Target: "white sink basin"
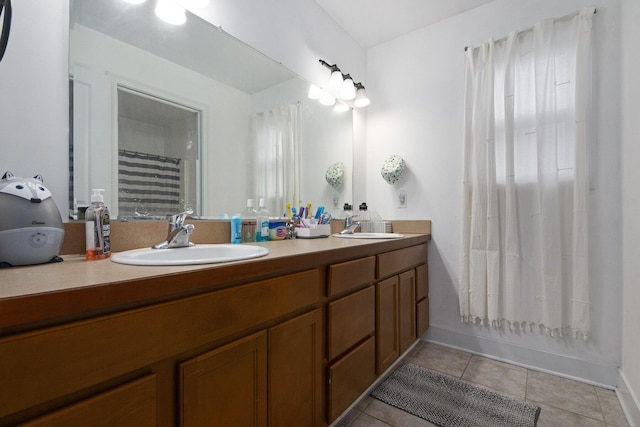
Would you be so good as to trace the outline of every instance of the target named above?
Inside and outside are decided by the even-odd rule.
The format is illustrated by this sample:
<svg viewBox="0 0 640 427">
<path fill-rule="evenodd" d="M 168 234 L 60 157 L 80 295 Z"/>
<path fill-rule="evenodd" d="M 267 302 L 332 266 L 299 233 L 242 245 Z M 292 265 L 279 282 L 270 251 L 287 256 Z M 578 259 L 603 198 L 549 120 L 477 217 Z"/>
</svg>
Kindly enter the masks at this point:
<svg viewBox="0 0 640 427">
<path fill-rule="evenodd" d="M 385 233 L 363 232 L 357 232 L 352 234 L 342 234 L 336 233 L 331 236 L 342 238 L 359 239 L 388 239 L 401 238 L 405 236 L 397 233 Z"/>
<path fill-rule="evenodd" d="M 160 249 L 154 249 L 148 248 L 131 250 L 112 254 L 111 260 L 117 263 L 133 265 L 162 266 L 202 264 L 217 263 L 249 259 L 264 256 L 269 253 L 269 249 L 259 246 L 231 244 L 200 244 L 195 246 L 182 248 Z"/>
</svg>

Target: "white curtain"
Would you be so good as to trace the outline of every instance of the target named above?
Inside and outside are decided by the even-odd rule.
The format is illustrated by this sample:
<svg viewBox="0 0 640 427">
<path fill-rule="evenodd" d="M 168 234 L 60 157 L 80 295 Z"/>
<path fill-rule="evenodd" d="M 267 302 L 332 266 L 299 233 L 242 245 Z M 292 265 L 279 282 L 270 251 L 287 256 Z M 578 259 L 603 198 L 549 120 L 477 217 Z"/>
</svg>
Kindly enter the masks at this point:
<svg viewBox="0 0 640 427">
<path fill-rule="evenodd" d="M 532 30 L 512 33 L 498 41 L 491 40 L 466 52 L 465 119 L 463 154 L 463 192 L 459 290 L 460 310 L 463 321 L 511 327 L 539 326 L 552 335 L 559 335 L 568 330 L 586 339 L 590 328 L 590 310 L 588 276 L 589 106 L 591 87 L 591 31 L 594 8 L 587 8 L 569 17 L 545 20 L 536 24 Z"/>
<path fill-rule="evenodd" d="M 255 173 L 253 193 L 255 197 L 260 198 L 264 197 L 267 202 L 267 207 L 271 216 L 280 216 L 285 210 L 286 203 L 291 203 L 295 207 L 299 201 L 300 170 L 299 105 L 293 104 L 254 114 L 252 118 Z"/>
</svg>

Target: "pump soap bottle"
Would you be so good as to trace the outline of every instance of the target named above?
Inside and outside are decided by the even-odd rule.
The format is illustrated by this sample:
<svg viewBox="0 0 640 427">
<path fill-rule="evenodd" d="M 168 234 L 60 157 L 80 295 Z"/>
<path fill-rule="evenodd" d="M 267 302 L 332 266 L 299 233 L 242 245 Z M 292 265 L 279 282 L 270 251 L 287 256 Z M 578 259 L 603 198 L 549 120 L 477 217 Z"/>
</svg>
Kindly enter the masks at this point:
<svg viewBox="0 0 640 427">
<path fill-rule="evenodd" d="M 102 194 L 105 190 L 103 189 L 92 189 L 91 204 L 87 209 L 85 215 L 86 260 L 93 260 L 103 259 L 111 257 L 110 238 L 110 216 L 108 208 L 104 204 L 104 198 Z"/>
</svg>

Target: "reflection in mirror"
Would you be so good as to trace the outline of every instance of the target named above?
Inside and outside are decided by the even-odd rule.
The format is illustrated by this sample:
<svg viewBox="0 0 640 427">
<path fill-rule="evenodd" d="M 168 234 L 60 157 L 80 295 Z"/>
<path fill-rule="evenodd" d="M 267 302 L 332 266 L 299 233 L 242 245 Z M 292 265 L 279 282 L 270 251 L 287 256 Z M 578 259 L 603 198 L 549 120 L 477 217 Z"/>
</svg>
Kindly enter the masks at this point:
<svg viewBox="0 0 640 427">
<path fill-rule="evenodd" d="M 274 216 L 282 215 L 286 202 L 301 206 L 310 202 L 336 215 L 344 202 L 351 203 L 352 113 L 338 113 L 307 98 L 308 84 L 283 67 L 194 15 L 187 13 L 187 23 L 181 26 L 168 25 L 155 17 L 152 2 L 134 5 L 118 0 L 75 0 L 71 4 L 70 67 L 72 86 L 73 129 L 71 193 L 80 206 L 86 203 L 91 188 L 107 188 L 105 200 L 114 215 L 130 217 L 163 216 L 189 206 L 202 217 L 214 218 L 243 211 L 247 198 L 267 198 L 269 212 Z M 336 189 L 325 181 L 326 169 L 337 162 L 346 164 L 344 184 Z M 150 171 L 167 167 L 171 174 Z"/>
</svg>

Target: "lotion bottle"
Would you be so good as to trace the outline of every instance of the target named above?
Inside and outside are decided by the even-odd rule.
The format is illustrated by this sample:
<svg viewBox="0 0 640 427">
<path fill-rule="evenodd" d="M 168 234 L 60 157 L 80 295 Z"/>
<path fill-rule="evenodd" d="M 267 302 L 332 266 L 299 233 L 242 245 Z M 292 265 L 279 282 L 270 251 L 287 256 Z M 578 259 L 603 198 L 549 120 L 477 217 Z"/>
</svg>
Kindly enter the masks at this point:
<svg viewBox="0 0 640 427">
<path fill-rule="evenodd" d="M 103 189 L 92 189 L 91 204 L 87 209 L 85 215 L 86 260 L 93 260 L 104 259 L 111 257 L 110 240 L 110 216 L 108 208 L 104 204 Z"/>
</svg>

